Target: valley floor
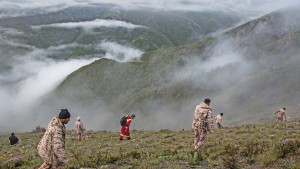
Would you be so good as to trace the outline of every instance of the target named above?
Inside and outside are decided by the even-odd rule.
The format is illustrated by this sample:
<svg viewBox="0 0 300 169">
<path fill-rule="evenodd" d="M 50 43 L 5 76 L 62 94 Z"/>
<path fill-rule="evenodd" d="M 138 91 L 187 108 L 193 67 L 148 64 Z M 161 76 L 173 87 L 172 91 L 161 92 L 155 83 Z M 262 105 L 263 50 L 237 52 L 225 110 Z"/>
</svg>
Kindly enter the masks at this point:
<svg viewBox="0 0 300 169">
<path fill-rule="evenodd" d="M 132 140 L 126 140 L 122 141 L 118 140 L 119 132 L 97 131 L 88 131 L 86 135 L 86 139 L 80 142 L 76 140 L 76 136 L 75 131 L 68 131 L 66 142 L 66 151 L 70 161 L 66 168 L 114 168 L 118 169 L 141 168 L 168 169 L 210 168 L 217 169 L 230 168 L 253 169 L 263 168 L 272 169 L 300 169 L 300 120 L 279 124 L 269 123 L 265 124 L 247 125 L 216 130 L 212 133 L 208 135 L 206 142 L 201 151 L 193 151 L 193 144 L 194 135 L 192 130 L 186 130 L 174 131 L 170 130 L 148 131 L 132 130 Z M 42 164 L 42 160 L 37 154 L 36 147 L 43 134 L 36 132 L 26 133 L 15 133 L 20 139 L 19 145 L 13 146 L 9 145 L 8 139 L 9 133 L 4 133 L 0 134 L 0 168 L 23 168 L 37 168 Z M 296 141 L 279 148 L 278 144 L 282 141 L 290 138 Z"/>
</svg>

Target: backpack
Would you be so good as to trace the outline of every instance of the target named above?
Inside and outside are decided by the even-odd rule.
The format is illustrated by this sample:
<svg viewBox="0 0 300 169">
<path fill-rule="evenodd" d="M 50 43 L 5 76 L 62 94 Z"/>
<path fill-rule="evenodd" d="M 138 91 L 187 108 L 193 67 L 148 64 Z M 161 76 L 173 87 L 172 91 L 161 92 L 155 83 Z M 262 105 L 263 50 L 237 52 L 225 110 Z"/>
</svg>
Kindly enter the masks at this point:
<svg viewBox="0 0 300 169">
<path fill-rule="evenodd" d="M 208 112 L 209 114 L 208 109 L 205 110 L 203 110 L 200 114 L 200 128 L 202 129 L 206 129 L 207 128 L 209 124 L 208 123 Z"/>
<path fill-rule="evenodd" d="M 127 121 L 127 117 L 125 116 L 123 116 L 120 121 L 120 125 L 123 126 L 125 126 Z"/>
</svg>

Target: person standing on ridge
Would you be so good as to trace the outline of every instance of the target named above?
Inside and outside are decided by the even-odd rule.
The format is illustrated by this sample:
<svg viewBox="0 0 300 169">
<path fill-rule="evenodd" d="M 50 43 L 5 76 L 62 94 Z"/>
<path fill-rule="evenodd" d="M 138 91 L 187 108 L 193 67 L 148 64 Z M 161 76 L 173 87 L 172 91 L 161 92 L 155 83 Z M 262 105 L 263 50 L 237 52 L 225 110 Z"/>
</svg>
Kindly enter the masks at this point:
<svg viewBox="0 0 300 169">
<path fill-rule="evenodd" d="M 282 121 L 286 120 L 286 110 L 285 112 L 286 108 L 284 107 L 278 110 L 273 114 L 276 114 L 277 116 L 276 124 L 278 122 L 284 122 Z"/>
<path fill-rule="evenodd" d="M 19 139 L 17 139 L 19 138 L 15 136 L 15 133 L 11 133 L 11 136 L 9 138 L 10 144 L 13 145 L 18 144 Z"/>
<path fill-rule="evenodd" d="M 194 130 L 195 137 L 194 144 L 194 148 L 195 150 L 199 150 L 203 145 L 205 142 L 208 130 L 210 132 L 212 132 L 214 127 L 213 124 L 213 119 L 212 110 L 209 106 L 211 101 L 209 98 L 206 98 L 205 100 L 198 105 L 196 107 L 194 114 L 194 118 L 192 127 Z"/>
<path fill-rule="evenodd" d="M 77 119 L 75 123 L 77 136 L 77 138 L 80 142 L 83 138 L 84 140 L 84 133 L 85 129 L 84 129 L 82 121 L 81 123 L 81 118 L 79 117 L 77 117 Z"/>
<path fill-rule="evenodd" d="M 216 119 L 217 128 L 219 129 L 224 127 L 222 125 L 221 126 L 223 113 L 222 112 L 218 115 L 217 115 L 215 119 Z"/>
<path fill-rule="evenodd" d="M 37 147 L 38 153 L 42 158 L 44 162 L 40 167 L 39 169 L 63 169 L 65 164 L 69 161 L 68 160 L 65 151 L 65 143 L 66 131 L 65 124 L 67 124 L 70 120 L 71 115 L 67 109 L 61 109 L 61 110 L 58 117 L 53 117 L 51 121 L 49 122 L 48 127 L 44 135 L 40 141 Z"/>
<path fill-rule="evenodd" d="M 122 117 L 120 121 L 121 125 L 121 129 L 120 133 L 119 140 L 123 140 L 123 136 L 125 135 L 129 141 L 131 139 L 130 134 L 130 125 L 132 121 L 132 119 L 134 119 L 136 117 L 135 114 L 131 114 L 133 115 L 129 115 Z"/>
</svg>

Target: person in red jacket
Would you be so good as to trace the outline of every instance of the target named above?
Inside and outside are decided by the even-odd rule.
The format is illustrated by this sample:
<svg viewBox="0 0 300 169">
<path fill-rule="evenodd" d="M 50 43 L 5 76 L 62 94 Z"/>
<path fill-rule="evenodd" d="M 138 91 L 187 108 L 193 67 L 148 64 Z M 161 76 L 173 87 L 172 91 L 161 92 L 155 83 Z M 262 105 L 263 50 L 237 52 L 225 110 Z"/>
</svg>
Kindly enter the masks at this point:
<svg viewBox="0 0 300 169">
<path fill-rule="evenodd" d="M 131 114 L 133 115 L 127 115 L 126 118 L 126 124 L 123 126 L 121 126 L 120 136 L 119 139 L 122 140 L 123 140 L 123 136 L 125 135 L 129 141 L 131 139 L 130 136 L 130 128 L 129 128 L 132 121 L 132 119 L 136 118 L 135 117 L 135 114 Z"/>
</svg>

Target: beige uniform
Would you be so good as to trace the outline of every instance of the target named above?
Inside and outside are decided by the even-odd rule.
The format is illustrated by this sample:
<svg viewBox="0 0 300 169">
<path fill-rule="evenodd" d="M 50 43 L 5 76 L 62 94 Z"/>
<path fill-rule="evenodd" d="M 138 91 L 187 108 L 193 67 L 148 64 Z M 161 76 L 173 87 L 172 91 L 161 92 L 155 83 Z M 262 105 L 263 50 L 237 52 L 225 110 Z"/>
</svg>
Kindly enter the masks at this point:
<svg viewBox="0 0 300 169">
<path fill-rule="evenodd" d="M 79 120 L 78 119 L 75 123 L 76 131 L 78 138 L 78 140 L 81 140 L 84 136 L 84 130 L 83 123 Z"/>
<path fill-rule="evenodd" d="M 222 121 L 222 117 L 219 113 L 219 115 L 217 115 L 215 119 L 216 119 L 216 122 L 218 129 L 222 128 L 222 124 L 221 126 Z"/>
<path fill-rule="evenodd" d="M 64 164 L 68 161 L 66 155 L 64 148 L 65 150 L 65 137 L 66 131 L 65 127 L 57 117 L 54 117 L 50 122 L 46 131 L 43 137 L 39 143 L 37 149 L 39 154 L 45 162 L 40 167 L 40 169 L 49 169 L 47 168 L 56 169 L 62 169 Z"/>
<path fill-rule="evenodd" d="M 276 112 L 275 113 L 277 116 L 277 121 L 275 122 L 280 122 L 278 121 L 282 122 L 285 117 L 286 120 L 286 113 L 284 109 L 280 109 Z"/>
<path fill-rule="evenodd" d="M 208 105 L 206 103 L 202 102 L 197 106 L 196 107 L 194 114 L 194 118 L 192 127 L 194 130 L 195 137 L 194 144 L 194 149 L 196 150 L 200 149 L 203 144 L 204 144 L 206 139 L 207 131 L 213 131 L 213 117 L 212 112 Z"/>
</svg>

